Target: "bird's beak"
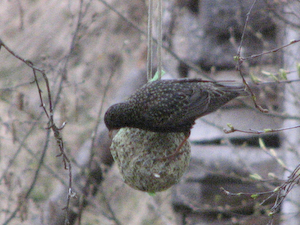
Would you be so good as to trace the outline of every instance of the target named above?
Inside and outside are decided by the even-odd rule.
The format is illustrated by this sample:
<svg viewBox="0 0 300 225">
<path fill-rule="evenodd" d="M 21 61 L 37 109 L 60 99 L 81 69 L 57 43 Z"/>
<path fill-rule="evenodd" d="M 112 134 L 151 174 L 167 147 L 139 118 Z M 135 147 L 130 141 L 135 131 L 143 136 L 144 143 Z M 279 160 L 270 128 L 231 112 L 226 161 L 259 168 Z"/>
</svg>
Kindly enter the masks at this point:
<svg viewBox="0 0 300 225">
<path fill-rule="evenodd" d="M 113 135 L 113 130 L 109 130 L 109 138 L 112 139 Z"/>
</svg>

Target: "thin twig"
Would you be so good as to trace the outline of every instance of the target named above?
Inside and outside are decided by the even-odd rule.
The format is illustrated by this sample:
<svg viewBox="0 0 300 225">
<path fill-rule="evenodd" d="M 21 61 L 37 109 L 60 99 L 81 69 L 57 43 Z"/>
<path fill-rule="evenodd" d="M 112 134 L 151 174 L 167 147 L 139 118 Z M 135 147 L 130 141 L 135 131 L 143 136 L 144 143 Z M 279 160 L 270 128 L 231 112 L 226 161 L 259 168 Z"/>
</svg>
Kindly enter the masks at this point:
<svg viewBox="0 0 300 225">
<path fill-rule="evenodd" d="M 37 118 L 39 119 L 35 121 L 32 125 L 28 132 L 26 134 L 22 141 L 20 141 L 20 144 L 18 148 L 15 153 L 9 161 L 8 165 L 6 167 L 3 172 L 1 177 L 0 178 L 0 183 L 1 183 L 3 179 L 12 165 L 13 165 L 18 155 L 20 154 L 23 147 L 25 143 L 28 138 L 32 133 L 32 132 L 34 129 L 36 125 L 38 120 L 40 119 L 42 114 Z"/>
<path fill-rule="evenodd" d="M 45 156 L 48 148 L 50 137 L 50 131 L 47 131 L 46 140 L 45 145 L 44 145 L 41 158 L 40 158 L 38 166 L 35 172 L 35 174 L 30 186 L 26 193 L 24 198 L 27 199 L 31 193 L 37 181 L 38 176 L 40 172 L 40 169 L 44 161 Z M 18 213 L 22 206 L 25 201 L 22 201 L 11 214 L 9 218 L 3 223 L 3 225 L 7 225 L 16 215 Z"/>
<path fill-rule="evenodd" d="M 284 200 L 296 184 L 299 184 L 300 180 L 300 173 L 299 175 L 300 167 L 300 163 L 294 170 L 290 176 L 289 176 L 287 181 L 283 183 L 280 187 L 277 188 L 277 196 L 276 201 L 274 205 L 271 209 L 271 211 L 270 215 L 274 216 L 273 215 L 278 212 Z"/>
<path fill-rule="evenodd" d="M 107 208 L 109 213 L 110 213 L 111 217 L 111 218 L 116 224 L 117 225 L 122 225 L 122 224 L 117 217 L 117 216 L 114 211 L 110 204 L 108 199 L 105 194 L 103 190 L 103 186 L 101 185 L 100 184 L 101 193 L 103 193 L 102 197 L 103 201 L 105 204 Z"/>
<path fill-rule="evenodd" d="M 104 90 L 103 92 L 102 99 L 98 113 L 97 118 L 96 125 L 92 135 L 91 146 L 91 153 L 89 159 L 89 161 L 85 167 L 89 169 L 91 169 L 91 165 L 95 155 L 95 146 L 96 138 L 98 133 L 99 125 L 102 121 L 103 123 L 103 118 L 101 117 L 104 107 L 104 102 L 106 98 L 111 82 L 112 79 L 115 74 L 116 68 L 116 66 L 112 66 L 111 68 L 112 68 L 111 72 Z M 81 216 L 81 215 L 85 206 L 84 206 L 83 202 L 81 205 L 80 203 L 80 209 L 78 213 L 78 220 L 80 224 Z M 93 179 L 89 179 L 85 182 L 85 186 L 81 189 L 86 190 L 91 187 L 91 180 Z M 83 195 L 81 199 L 86 199 L 86 197 L 89 197 L 84 193 L 88 193 L 87 191 L 82 193 L 84 194 Z M 101 172 L 98 173 L 102 173 L 102 170 Z"/>
<path fill-rule="evenodd" d="M 66 218 L 68 218 L 69 214 L 69 205 L 70 199 L 73 194 L 72 189 L 72 170 L 71 163 L 64 150 L 64 147 L 62 138 L 60 134 L 60 129 L 62 129 L 63 128 L 58 128 L 54 122 L 54 114 L 52 100 L 51 92 L 49 82 L 47 77 L 45 71 L 37 67 L 30 61 L 23 58 L 18 55 L 13 51 L 0 39 L 0 48 L 3 47 L 12 55 L 24 63 L 29 67 L 32 69 L 34 77 L 34 81 L 36 84 L 38 91 L 41 104 L 40 106 L 42 107 L 48 119 L 49 119 L 48 124 L 48 129 L 51 129 L 53 133 L 60 151 L 59 157 L 60 156 L 61 156 L 63 160 L 64 166 L 69 172 L 69 190 L 66 209 Z M 40 87 L 39 82 L 37 78 L 37 71 L 41 73 L 46 84 L 48 102 L 49 106 L 49 111 L 47 110 L 43 100 L 42 91 Z M 66 219 L 66 224 L 69 224 L 68 219 Z M 57 103 L 58 99 L 58 97 L 57 96 L 55 103 Z M 36 173 L 37 177 L 38 173 Z M 62 86 L 61 84 L 60 87 Z M 18 210 L 20 209 L 19 207 Z"/>
<path fill-rule="evenodd" d="M 263 130 L 254 130 L 256 129 L 243 130 L 234 128 L 231 124 L 227 124 L 227 125 L 229 128 L 230 129 L 226 129 L 224 128 L 223 130 L 226 134 L 236 132 L 246 133 L 249 134 L 260 134 L 273 133 L 288 130 L 293 129 L 300 128 L 300 125 L 292 126 L 293 127 L 279 128 L 275 129 L 267 128 Z"/>
<path fill-rule="evenodd" d="M 300 42 L 300 39 L 296 40 L 289 41 L 291 42 L 289 43 L 284 45 L 277 48 L 272 49 L 261 53 L 252 55 L 247 57 L 240 57 L 240 58 L 242 61 L 252 59 L 263 56 L 264 55 L 277 52 L 277 51 L 282 50 L 287 47 L 299 42 Z"/>
<path fill-rule="evenodd" d="M 234 193 L 229 191 L 222 187 L 220 189 L 228 196 L 242 196 L 253 197 L 257 198 L 259 196 L 264 195 L 271 194 L 274 192 L 272 191 L 267 191 L 254 193 L 248 192 L 242 192 Z"/>
<path fill-rule="evenodd" d="M 250 16 L 252 10 L 257 0 L 254 0 L 246 16 L 246 20 L 244 26 L 241 38 L 240 46 L 239 44 L 237 55 L 235 58 L 237 61 L 237 63 L 236 68 L 240 75 L 243 81 L 250 93 L 254 104 L 256 108 L 260 111 L 267 114 L 268 110 L 263 108 L 259 105 L 258 105 L 256 101 L 256 97 L 246 80 L 242 72 L 241 68 L 244 61 L 244 60 L 241 59 L 241 51 L 243 44 L 244 39 Z"/>
<path fill-rule="evenodd" d="M 101 102 L 99 112 L 98 110 L 96 125 L 94 130 L 93 133 L 91 149 L 91 155 L 87 168 L 90 168 L 91 166 L 92 161 L 95 154 L 95 150 L 94 149 L 96 138 L 96 134 L 98 133 L 99 125 L 102 121 L 103 123 L 103 119 L 101 116 L 103 112 L 104 107 L 104 103 L 106 99 L 109 89 L 113 77 L 116 73 L 114 72 L 116 71 L 115 66 L 113 66 L 109 77 L 106 85 L 105 86 L 103 93 Z"/>
</svg>

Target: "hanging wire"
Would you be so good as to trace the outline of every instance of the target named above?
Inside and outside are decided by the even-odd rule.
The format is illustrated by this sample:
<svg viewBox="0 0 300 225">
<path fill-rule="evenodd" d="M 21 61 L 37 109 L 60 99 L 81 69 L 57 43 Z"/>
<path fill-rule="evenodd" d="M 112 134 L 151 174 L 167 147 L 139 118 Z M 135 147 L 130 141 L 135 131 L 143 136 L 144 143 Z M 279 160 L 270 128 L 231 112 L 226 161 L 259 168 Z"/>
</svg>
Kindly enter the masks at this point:
<svg viewBox="0 0 300 225">
<path fill-rule="evenodd" d="M 158 0 L 158 34 L 157 41 L 158 39 L 157 52 L 157 57 L 158 65 L 157 69 L 158 75 L 158 79 L 161 79 L 162 73 L 162 0 Z"/>
<path fill-rule="evenodd" d="M 148 43 L 147 56 L 147 79 L 149 82 L 152 78 L 152 73 L 153 55 L 153 37 L 152 33 L 153 19 L 153 4 L 152 0 L 149 0 L 148 17 L 148 30 L 147 39 Z"/>
</svg>

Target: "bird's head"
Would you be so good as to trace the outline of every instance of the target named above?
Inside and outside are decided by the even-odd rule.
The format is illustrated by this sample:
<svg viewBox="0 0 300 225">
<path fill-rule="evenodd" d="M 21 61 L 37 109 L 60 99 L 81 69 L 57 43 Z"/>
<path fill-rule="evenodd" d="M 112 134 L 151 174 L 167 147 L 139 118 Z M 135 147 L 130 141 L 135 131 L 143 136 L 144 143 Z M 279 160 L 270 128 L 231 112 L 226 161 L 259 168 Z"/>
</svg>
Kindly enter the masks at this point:
<svg viewBox="0 0 300 225">
<path fill-rule="evenodd" d="M 119 129 L 125 127 L 130 127 L 130 117 L 126 103 L 117 103 L 119 104 L 112 105 L 106 112 L 104 117 L 104 121 L 106 126 L 111 134 L 113 130 Z"/>
<path fill-rule="evenodd" d="M 118 129 L 122 127 L 121 118 L 122 117 L 120 109 L 120 104 L 116 104 L 109 107 L 105 114 L 104 119 L 105 124 L 109 131 L 116 129 Z"/>
</svg>

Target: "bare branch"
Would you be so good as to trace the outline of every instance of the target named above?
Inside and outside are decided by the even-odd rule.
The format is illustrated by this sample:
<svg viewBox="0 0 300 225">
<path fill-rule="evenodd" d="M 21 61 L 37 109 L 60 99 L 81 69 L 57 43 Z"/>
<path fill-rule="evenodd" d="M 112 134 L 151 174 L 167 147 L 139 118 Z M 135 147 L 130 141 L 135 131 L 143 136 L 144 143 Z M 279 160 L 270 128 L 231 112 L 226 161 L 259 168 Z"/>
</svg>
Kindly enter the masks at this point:
<svg viewBox="0 0 300 225">
<path fill-rule="evenodd" d="M 224 127 L 223 131 L 228 134 L 229 133 L 238 132 L 252 134 L 262 134 L 278 132 L 293 129 L 300 128 L 300 125 L 290 127 L 274 129 L 267 128 L 263 130 L 253 130 L 255 129 L 243 130 L 234 128 L 231 124 L 227 124 L 227 126 L 231 129 L 225 129 Z"/>
</svg>

